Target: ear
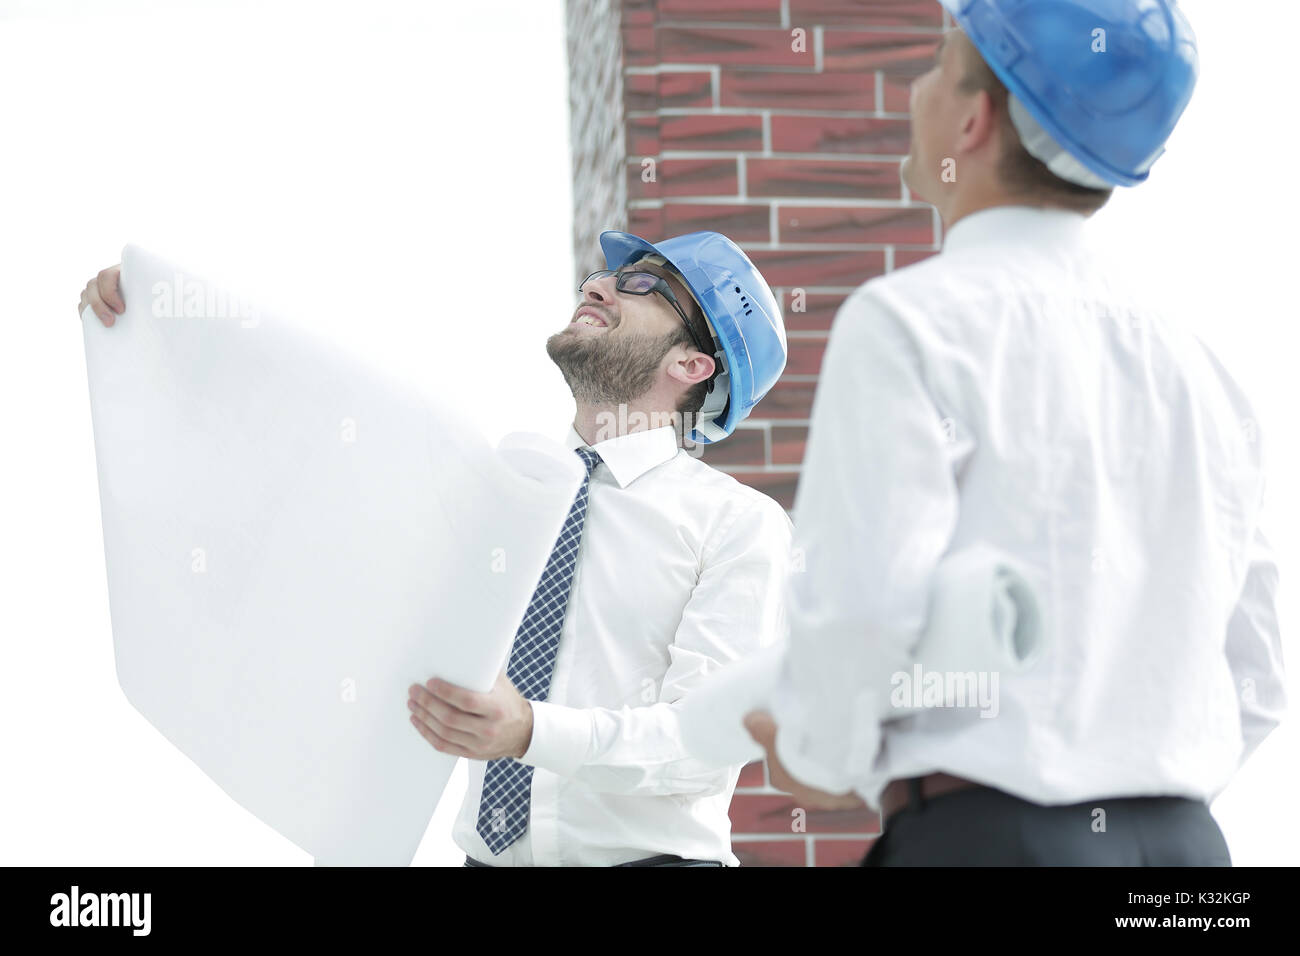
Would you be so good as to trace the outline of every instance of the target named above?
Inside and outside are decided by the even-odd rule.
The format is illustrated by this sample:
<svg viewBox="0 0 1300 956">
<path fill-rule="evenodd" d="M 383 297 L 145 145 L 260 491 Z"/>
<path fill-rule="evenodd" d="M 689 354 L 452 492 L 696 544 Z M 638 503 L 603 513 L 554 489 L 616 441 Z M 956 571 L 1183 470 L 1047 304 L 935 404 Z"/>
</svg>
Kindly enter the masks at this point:
<svg viewBox="0 0 1300 956">
<path fill-rule="evenodd" d="M 976 152 L 997 136 L 998 119 L 991 96 L 987 90 L 980 90 L 969 97 L 969 104 L 965 111 L 958 137 L 958 147 L 961 152 L 967 153 Z"/>
<path fill-rule="evenodd" d="M 668 359 L 667 373 L 672 380 L 687 387 L 708 379 L 713 374 L 716 364 L 714 359 L 689 346 L 681 346 L 670 351 Z"/>
</svg>

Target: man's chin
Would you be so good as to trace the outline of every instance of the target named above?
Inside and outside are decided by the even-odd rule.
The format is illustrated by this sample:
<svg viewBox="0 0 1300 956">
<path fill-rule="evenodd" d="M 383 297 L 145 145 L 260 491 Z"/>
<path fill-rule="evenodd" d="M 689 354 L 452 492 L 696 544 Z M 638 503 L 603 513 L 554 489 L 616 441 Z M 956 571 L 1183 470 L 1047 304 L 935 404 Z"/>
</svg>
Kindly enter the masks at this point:
<svg viewBox="0 0 1300 956">
<path fill-rule="evenodd" d="M 912 175 L 915 169 L 916 161 L 915 157 L 910 153 L 902 160 L 900 167 L 900 178 L 902 183 L 906 186 L 913 196 L 917 194 Z"/>
<path fill-rule="evenodd" d="M 596 337 L 583 336 L 566 329 L 549 336 L 546 342 L 546 350 L 549 356 L 562 370 L 572 363 L 589 363 L 595 359 L 597 345 L 592 339 Z"/>
<path fill-rule="evenodd" d="M 918 183 L 916 174 L 918 169 L 917 158 L 909 152 L 900 165 L 900 177 L 902 182 L 907 188 L 911 199 L 933 204 L 933 200 L 928 196 L 932 184 Z"/>
</svg>

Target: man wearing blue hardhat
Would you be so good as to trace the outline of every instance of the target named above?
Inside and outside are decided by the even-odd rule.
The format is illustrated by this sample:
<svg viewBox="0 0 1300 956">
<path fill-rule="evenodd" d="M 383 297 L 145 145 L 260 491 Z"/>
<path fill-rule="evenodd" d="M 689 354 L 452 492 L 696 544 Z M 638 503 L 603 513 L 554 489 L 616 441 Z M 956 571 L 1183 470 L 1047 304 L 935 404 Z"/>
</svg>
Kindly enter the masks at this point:
<svg viewBox="0 0 1300 956">
<path fill-rule="evenodd" d="M 728 811 L 741 768 L 697 760 L 686 751 L 678 726 L 678 705 L 693 688 L 724 664 L 753 653 L 783 636 L 782 590 L 789 566 L 791 523 L 778 502 L 698 460 L 682 444 L 717 442 L 730 435 L 780 376 L 786 361 L 785 333 L 776 300 L 764 279 L 735 243 L 716 232 L 699 232 L 653 243 L 620 231 L 600 237 L 608 268 L 585 278 L 571 319 L 545 343 L 573 393 L 576 409 L 567 440 L 588 471 L 519 629 L 505 673 L 488 694 L 434 680 L 407 688 L 411 724 L 436 750 L 469 758 L 469 783 L 452 835 L 471 866 L 734 866 Z M 81 299 L 109 326 L 123 307 L 116 266 L 90 280 Z"/>
<path fill-rule="evenodd" d="M 1161 312 L 1157 290 L 1139 290 L 1092 247 L 1085 224 L 1117 188 L 1145 181 L 1191 97 L 1199 68 L 1195 36 L 1174 0 L 941 0 L 958 27 L 946 33 L 933 65 L 911 88 L 913 143 L 901 173 L 913 195 L 936 206 L 947 229 L 941 254 L 862 285 L 847 299 L 834 320 L 812 413 L 809 441 L 794 512 L 805 571 L 791 578 L 787 604 L 792 639 L 767 710 L 749 713 L 744 724 L 767 752 L 770 780 L 803 807 L 880 809 L 885 826 L 863 865 L 1227 865 L 1231 855 L 1207 806 L 1280 719 L 1286 701 L 1276 611 L 1277 567 L 1258 522 L 1264 482 L 1257 419 L 1243 391 L 1204 345 Z M 945 557 L 996 553 L 1020 574 L 1037 602 L 1041 653 L 1032 666 L 926 675 L 926 697 L 906 693 Z M 964 595 L 970 640 L 1003 626 L 1011 608 L 994 585 Z M 989 679 L 995 700 L 961 698 L 969 678 Z"/>
<path fill-rule="evenodd" d="M 767 283 L 736 244 L 717 232 L 699 232 L 655 242 L 612 230 L 600 238 L 607 267 L 579 283 L 580 300 L 569 322 L 545 344 L 575 398 L 575 415 L 567 440 L 590 470 L 552 559 L 569 556 L 568 581 L 548 566 L 514 644 L 506 676 L 489 696 L 438 685 L 411 689 L 429 739 L 438 749 L 471 758 L 467 795 L 452 833 L 471 865 L 740 865 L 730 846 L 729 805 L 742 765 L 720 766 L 690 756 L 678 730 L 678 706 L 691 689 L 717 668 L 773 642 L 783 634 L 782 586 L 789 563 L 791 524 L 776 501 L 698 460 L 682 444 L 723 441 L 780 377 L 787 354 L 779 307 Z M 550 631 L 549 640 L 535 634 L 539 617 Z"/>
</svg>

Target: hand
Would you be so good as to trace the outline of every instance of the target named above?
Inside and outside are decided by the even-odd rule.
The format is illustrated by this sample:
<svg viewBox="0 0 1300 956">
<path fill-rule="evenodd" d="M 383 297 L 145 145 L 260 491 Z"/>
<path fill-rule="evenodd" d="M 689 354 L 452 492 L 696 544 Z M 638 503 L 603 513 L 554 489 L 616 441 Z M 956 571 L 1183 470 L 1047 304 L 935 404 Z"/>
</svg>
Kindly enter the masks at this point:
<svg viewBox="0 0 1300 956">
<path fill-rule="evenodd" d="M 104 326 L 111 327 L 116 320 L 116 316 L 125 310 L 125 304 L 119 289 L 120 264 L 104 269 L 88 282 L 86 288 L 82 293 L 78 312 L 79 316 L 89 304 Z"/>
<path fill-rule="evenodd" d="M 422 686 L 413 684 L 409 689 L 408 707 L 411 712 L 411 722 L 436 750 L 457 756 L 485 760 L 507 757 L 521 758 L 529 748 L 533 727 L 531 703 L 520 695 L 503 672 L 490 692 L 480 693 L 434 678 Z"/>
<path fill-rule="evenodd" d="M 865 808 L 869 806 L 855 793 L 835 794 L 805 785 L 794 779 L 784 767 L 777 756 L 775 742 L 777 727 L 770 713 L 760 710 L 747 713 L 743 722 L 751 737 L 765 749 L 770 784 L 775 788 L 791 794 L 795 799 L 797 805 L 807 809 L 828 810 L 843 810 Z"/>
</svg>

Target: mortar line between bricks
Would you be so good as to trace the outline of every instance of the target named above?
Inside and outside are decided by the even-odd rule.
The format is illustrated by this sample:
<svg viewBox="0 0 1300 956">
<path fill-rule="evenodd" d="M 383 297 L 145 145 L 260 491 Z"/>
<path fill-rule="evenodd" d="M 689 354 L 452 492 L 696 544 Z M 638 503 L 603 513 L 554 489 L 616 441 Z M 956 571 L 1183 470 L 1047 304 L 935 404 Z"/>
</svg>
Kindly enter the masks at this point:
<svg viewBox="0 0 1300 956">
<path fill-rule="evenodd" d="M 651 66 L 629 66 L 624 68 L 625 75 L 656 75 L 660 73 L 687 72 L 706 72 L 711 68 L 709 64 L 690 64 L 668 63 Z"/>
<path fill-rule="evenodd" d="M 661 158 L 684 159 L 726 159 L 740 157 L 765 159 L 842 161 L 849 162 L 870 162 L 899 165 L 906 158 L 906 154 L 836 153 L 825 153 L 794 151 L 777 151 L 770 153 L 765 153 L 760 150 L 713 150 L 661 149 L 657 155 Z"/>
<path fill-rule="evenodd" d="M 732 842 L 767 842 L 771 841 L 792 842 L 799 840 L 812 839 L 845 842 L 879 836 L 879 832 L 862 832 L 842 831 L 822 833 L 795 833 L 746 831 L 732 833 Z"/>
<path fill-rule="evenodd" d="M 864 110 L 779 106 L 694 106 L 662 107 L 654 110 L 642 109 L 626 111 L 627 119 L 645 119 L 657 116 L 689 117 L 694 116 L 743 116 L 752 115 L 756 109 L 771 111 L 783 116 L 803 118 L 857 120 L 891 120 L 902 121 L 908 119 L 911 114 L 901 113 L 884 114 L 880 116 L 870 115 Z"/>
<path fill-rule="evenodd" d="M 728 194 L 674 196 L 628 200 L 629 208 L 659 208 L 666 203 L 677 205 L 760 205 L 769 203 L 794 207 L 822 207 L 842 209 L 871 209 L 904 211 L 920 209 L 924 207 L 903 205 L 897 200 L 846 199 L 838 197 L 755 196 Z M 843 243 L 856 247 L 864 243 Z M 920 243 L 915 245 L 930 248 L 928 244 Z"/>
<path fill-rule="evenodd" d="M 655 21 L 655 28 L 722 30 L 734 30 L 738 29 L 755 31 L 762 30 L 785 32 L 785 27 L 794 28 L 798 25 L 775 22 L 759 23 L 740 21 L 707 21 L 666 17 Z M 804 29 L 823 29 L 828 27 L 838 33 L 858 33 L 887 34 L 897 36 L 913 36 L 930 40 L 942 35 L 944 27 L 884 25 L 863 27 L 856 27 L 850 23 L 811 23 L 803 26 Z"/>
<path fill-rule="evenodd" d="M 855 243 L 851 244 L 837 243 L 798 243 L 788 241 L 778 245 L 770 243 L 748 242 L 740 243 L 746 251 L 799 253 L 804 252 L 837 252 L 882 253 L 889 243 L 885 242 Z M 936 251 L 929 243 L 913 243 L 897 242 L 893 244 L 899 249 L 908 252 L 932 252 Z"/>
<path fill-rule="evenodd" d="M 721 64 L 706 62 L 693 63 L 678 61 L 651 67 L 626 67 L 627 75 L 653 75 L 657 73 L 705 73 L 714 68 L 725 69 L 735 73 L 759 73 L 768 78 L 798 77 L 843 79 L 869 75 L 870 71 L 846 69 L 828 71 L 819 73 L 809 66 L 766 65 L 749 63 Z M 899 82 L 910 82 L 913 76 L 899 72 L 887 74 Z M 889 114 L 908 119 L 909 113 L 905 111 L 889 111 Z M 861 110 L 857 115 L 863 115 Z"/>
<path fill-rule="evenodd" d="M 823 286 L 802 285 L 798 286 L 785 286 L 786 290 L 801 289 L 808 294 L 833 295 L 847 296 L 857 290 L 860 286 Z"/>
<path fill-rule="evenodd" d="M 880 242 L 851 244 L 783 243 L 779 246 L 769 243 L 743 241 L 739 243 L 746 252 L 781 252 L 793 254 L 806 253 L 858 253 L 864 255 L 880 254 L 882 265 L 884 248 L 888 243 Z M 933 254 L 936 250 L 927 244 L 907 243 L 895 243 L 900 251 Z M 868 277 L 863 276 L 862 282 L 866 282 Z"/>
</svg>

